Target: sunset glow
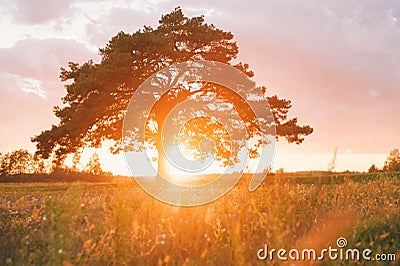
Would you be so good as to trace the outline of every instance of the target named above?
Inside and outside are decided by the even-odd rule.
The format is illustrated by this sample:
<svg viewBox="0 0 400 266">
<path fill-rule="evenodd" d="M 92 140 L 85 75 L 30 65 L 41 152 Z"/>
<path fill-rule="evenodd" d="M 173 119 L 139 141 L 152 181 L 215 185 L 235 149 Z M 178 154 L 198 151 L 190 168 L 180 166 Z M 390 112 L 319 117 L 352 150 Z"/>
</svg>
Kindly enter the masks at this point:
<svg viewBox="0 0 400 266">
<path fill-rule="evenodd" d="M 0 265 L 358 265 L 400 265 L 400 0 L 325 1 L 311 0 L 190 1 L 176 0 L 16 0 L 0 1 L 0 115 L 1 129 L 0 154 Z"/>
<path fill-rule="evenodd" d="M 354 3 L 339 3 L 328 5 L 322 3 L 296 4 L 285 2 L 276 3 L 272 9 L 261 4 L 251 5 L 246 10 L 235 4 L 218 8 L 223 2 L 213 1 L 204 6 L 194 3 L 186 4 L 181 8 L 190 16 L 206 14 L 206 21 L 233 32 L 240 48 L 238 61 L 249 63 L 255 74 L 255 80 L 261 85 L 266 85 L 269 95 L 275 94 L 293 100 L 291 114 L 315 128 L 314 132 L 299 147 L 279 142 L 273 169 L 285 168 L 289 171 L 304 170 L 325 170 L 337 146 L 338 150 L 336 170 L 366 171 L 371 164 L 382 166 L 384 158 L 392 148 L 398 146 L 400 93 L 398 87 L 400 83 L 399 24 L 399 9 L 385 4 L 378 6 L 368 0 L 359 7 Z M 50 125 L 59 123 L 52 113 L 53 105 L 60 105 L 65 91 L 59 79 L 59 69 L 66 66 L 69 61 L 85 62 L 90 59 L 99 60 L 97 50 L 119 31 L 134 32 L 144 24 L 153 25 L 161 15 L 173 9 L 178 3 L 174 1 L 141 3 L 121 2 L 117 8 L 101 0 L 99 3 L 79 2 L 55 4 L 45 8 L 43 12 L 28 12 L 36 9 L 36 3 L 9 3 L 2 5 L 0 25 L 4 36 L 0 41 L 0 91 L 2 134 L 1 151 L 5 152 L 20 148 L 34 151 L 34 145 L 29 139 Z M 99 152 L 104 169 L 117 173 L 126 173 L 120 156 L 112 157 L 106 149 Z M 277 15 L 276 9 L 281 11 L 288 17 Z"/>
</svg>

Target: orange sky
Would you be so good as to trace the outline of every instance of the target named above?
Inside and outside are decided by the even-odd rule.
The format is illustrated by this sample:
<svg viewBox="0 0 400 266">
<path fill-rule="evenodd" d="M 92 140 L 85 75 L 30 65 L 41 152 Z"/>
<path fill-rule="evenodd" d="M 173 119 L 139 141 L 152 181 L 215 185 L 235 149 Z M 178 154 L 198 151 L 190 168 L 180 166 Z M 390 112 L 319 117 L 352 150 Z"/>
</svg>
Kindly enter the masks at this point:
<svg viewBox="0 0 400 266">
<path fill-rule="evenodd" d="M 382 166 L 384 159 L 392 148 L 399 147 L 400 119 L 400 1 L 300 1 L 250 1 L 233 3 L 220 0 L 190 2 L 184 1 L 53 1 L 49 0 L 31 1 L 18 0 L 1 4 L 0 28 L 3 34 L 0 40 L 0 116 L 2 136 L 0 151 L 4 152 L 19 148 L 35 149 L 29 138 L 57 122 L 52 112 L 52 106 L 61 104 L 60 98 L 66 94 L 59 80 L 59 68 L 71 61 L 83 62 L 91 58 L 98 61 L 97 49 L 104 46 L 109 39 L 119 31 L 134 32 L 145 24 L 155 26 L 161 15 L 169 12 L 180 5 L 187 16 L 204 14 L 206 21 L 234 34 L 240 50 L 238 60 L 249 63 L 254 72 L 257 83 L 268 87 L 270 93 L 292 100 L 293 106 L 290 114 L 299 117 L 300 124 L 306 123 L 314 127 L 314 133 L 300 146 L 278 143 L 274 165 L 274 170 L 283 167 L 290 171 L 312 169 L 326 170 L 334 151 L 338 147 L 337 170 L 367 170 L 372 163 Z M 124 162 L 119 157 L 113 158 L 102 155 L 102 161 L 106 169 L 123 172 Z"/>
</svg>

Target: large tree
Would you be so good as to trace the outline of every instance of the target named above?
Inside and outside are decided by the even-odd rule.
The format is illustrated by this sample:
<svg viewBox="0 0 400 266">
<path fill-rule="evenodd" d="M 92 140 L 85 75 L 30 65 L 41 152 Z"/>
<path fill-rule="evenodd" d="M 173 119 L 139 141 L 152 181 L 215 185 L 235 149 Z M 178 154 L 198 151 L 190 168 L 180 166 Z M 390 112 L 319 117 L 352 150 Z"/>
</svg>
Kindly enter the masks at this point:
<svg viewBox="0 0 400 266">
<path fill-rule="evenodd" d="M 124 116 L 130 100 L 132 96 L 140 85 L 154 73 L 173 64 L 193 60 L 211 60 L 231 65 L 242 71 L 250 78 L 254 75 L 247 64 L 239 63 L 235 64 L 234 60 L 238 53 L 238 48 L 231 32 L 224 31 L 206 23 L 203 17 L 187 18 L 179 7 L 172 12 L 162 17 L 157 28 L 146 27 L 132 34 L 121 32 L 114 36 L 100 52 L 102 59 L 100 63 L 89 61 L 81 65 L 77 63 L 70 62 L 67 68 L 62 68 L 60 77 L 63 82 L 70 81 L 66 86 L 67 94 L 63 98 L 63 107 L 54 106 L 54 113 L 60 120 L 59 125 L 53 125 L 51 129 L 44 131 L 31 139 L 37 145 L 37 153 L 46 158 L 53 154 L 58 161 L 64 160 L 67 154 L 74 153 L 80 150 L 86 146 L 99 147 L 104 140 L 108 139 L 116 141 L 112 152 L 119 152 L 121 148 L 122 129 Z M 276 95 L 267 97 L 275 122 L 277 136 L 284 138 L 290 143 L 300 144 L 306 136 L 312 133 L 313 129 L 309 125 L 302 126 L 298 125 L 297 118 L 288 118 L 287 114 L 291 106 L 290 100 L 280 99 Z M 166 116 L 177 102 L 190 96 L 191 91 L 176 87 L 173 92 L 161 97 L 152 110 L 153 116 L 160 130 Z M 227 90 L 217 89 L 211 84 L 202 86 L 203 94 L 207 92 L 213 92 L 212 96 L 223 101 L 231 99 L 236 96 L 228 96 Z M 250 122 L 252 118 L 243 101 L 237 98 L 235 102 L 241 111 L 240 117 Z M 156 147 L 159 142 L 159 130 L 155 130 L 154 137 Z M 163 164 L 159 156 L 159 165 Z M 246 129 L 251 132 L 251 126 Z"/>
</svg>

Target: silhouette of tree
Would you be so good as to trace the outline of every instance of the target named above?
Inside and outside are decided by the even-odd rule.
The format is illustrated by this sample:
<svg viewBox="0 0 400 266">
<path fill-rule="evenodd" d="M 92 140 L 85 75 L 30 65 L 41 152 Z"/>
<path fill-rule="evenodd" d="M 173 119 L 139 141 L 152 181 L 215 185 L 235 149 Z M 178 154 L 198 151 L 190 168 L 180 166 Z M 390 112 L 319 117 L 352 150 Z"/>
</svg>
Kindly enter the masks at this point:
<svg viewBox="0 0 400 266">
<path fill-rule="evenodd" d="M 5 154 L 4 156 L 1 152 L 0 154 L 0 175 L 6 175 L 6 169 L 5 171 L 6 165 L 6 159 Z"/>
<path fill-rule="evenodd" d="M 336 169 L 337 161 L 336 163 L 337 159 L 337 152 L 338 148 L 336 147 L 334 151 L 333 157 L 331 161 L 328 164 L 328 169 L 326 169 L 330 172 L 334 171 L 335 167 Z"/>
<path fill-rule="evenodd" d="M 400 171 L 400 154 L 399 149 L 393 149 L 390 153 L 386 160 L 384 164 L 383 170 L 386 171 Z"/>
<path fill-rule="evenodd" d="M 85 168 L 86 168 L 86 172 L 96 175 L 99 175 L 103 173 L 103 170 L 102 170 L 99 156 L 97 152 L 94 152 L 92 156 L 88 162 Z"/>
<path fill-rule="evenodd" d="M 74 171 L 79 171 L 79 167 L 81 158 L 81 154 L 78 150 L 77 152 L 75 152 L 73 157 L 72 160 L 72 165 L 71 170 Z"/>
<path fill-rule="evenodd" d="M 284 168 L 279 168 L 276 172 L 277 175 L 283 175 L 284 173 Z"/>
<path fill-rule="evenodd" d="M 375 164 L 372 164 L 370 168 L 368 170 L 369 173 L 375 173 L 380 171 L 376 166 Z"/>
<path fill-rule="evenodd" d="M 228 64 L 237 68 L 250 77 L 254 75 L 247 64 L 233 62 L 239 50 L 233 39 L 233 34 L 217 28 L 213 25 L 205 24 L 203 16 L 190 18 L 183 15 L 181 8 L 176 8 L 172 13 L 162 16 L 157 28 L 146 27 L 132 34 L 121 32 L 111 39 L 104 49 L 100 49 L 101 63 L 95 63 L 90 60 L 82 65 L 70 62 L 67 69 L 61 68 L 60 81 L 71 81 L 66 87 L 67 95 L 62 98 L 64 107 L 54 106 L 54 113 L 60 120 L 59 125 L 53 125 L 51 129 L 43 131 L 31 140 L 36 143 L 37 153 L 47 158 L 53 153 L 59 162 L 63 161 L 67 154 L 73 153 L 86 146 L 95 147 L 100 147 L 103 140 L 110 139 L 116 142 L 111 152 L 117 153 L 121 150 L 122 124 L 130 99 L 140 85 L 154 73 L 173 64 L 190 60 L 211 60 Z M 268 102 L 274 116 L 277 136 L 285 138 L 289 143 L 301 144 L 306 136 L 312 133 L 313 129 L 309 125 L 302 126 L 298 125 L 297 118 L 288 118 L 287 114 L 291 106 L 291 101 L 284 99 L 280 99 L 276 95 L 267 97 Z M 164 161 L 160 149 L 160 130 L 167 115 L 177 103 L 194 95 L 193 91 L 179 87 L 174 87 L 168 94 L 161 96 L 154 106 L 150 115 L 157 126 L 153 133 L 147 140 L 152 140 L 159 151 L 159 169 Z M 254 123 L 254 116 L 246 105 L 243 99 L 214 84 L 203 84 L 198 95 L 209 95 L 224 102 L 230 101 L 234 102 L 241 118 L 250 125 L 246 127 L 250 135 L 258 130 Z M 160 97 L 155 94 L 148 97 Z M 204 127 L 212 124 L 203 123 Z M 264 94 L 267 88 L 262 87 Z"/>
<path fill-rule="evenodd" d="M 4 175 L 15 175 L 28 174 L 36 172 L 37 168 L 37 164 L 35 162 L 34 156 L 26 150 L 21 149 L 17 150 L 4 154 L 1 158 L 0 169 L 0 173 Z"/>
</svg>

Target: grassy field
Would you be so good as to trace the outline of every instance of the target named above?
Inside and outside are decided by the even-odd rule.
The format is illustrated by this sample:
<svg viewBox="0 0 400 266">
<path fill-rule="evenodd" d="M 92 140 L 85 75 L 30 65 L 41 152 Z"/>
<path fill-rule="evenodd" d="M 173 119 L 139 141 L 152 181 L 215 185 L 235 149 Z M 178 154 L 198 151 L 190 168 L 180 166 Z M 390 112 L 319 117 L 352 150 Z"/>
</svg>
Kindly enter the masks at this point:
<svg viewBox="0 0 400 266">
<path fill-rule="evenodd" d="M 347 248 L 371 249 L 374 253 L 396 254 L 397 261 L 380 263 L 384 265 L 398 265 L 400 256 L 400 173 L 378 173 L 368 174 L 298 177 L 292 175 L 267 178 L 259 189 L 251 193 L 246 190 L 247 182 L 243 181 L 224 197 L 212 203 L 197 207 L 175 207 L 157 201 L 137 187 L 133 180 L 118 179 L 111 182 L 52 182 L 0 183 L 0 265 L 195 265 L 261 265 L 267 262 L 258 260 L 257 251 L 265 245 L 274 249 L 313 248 L 318 251 L 330 245 L 336 248 L 336 240 L 340 237 L 347 238 Z M 321 263 L 331 265 L 346 264 L 375 265 L 377 261 L 290 261 L 286 264 L 307 265 Z M 275 258 L 270 264 L 285 264 Z"/>
</svg>

